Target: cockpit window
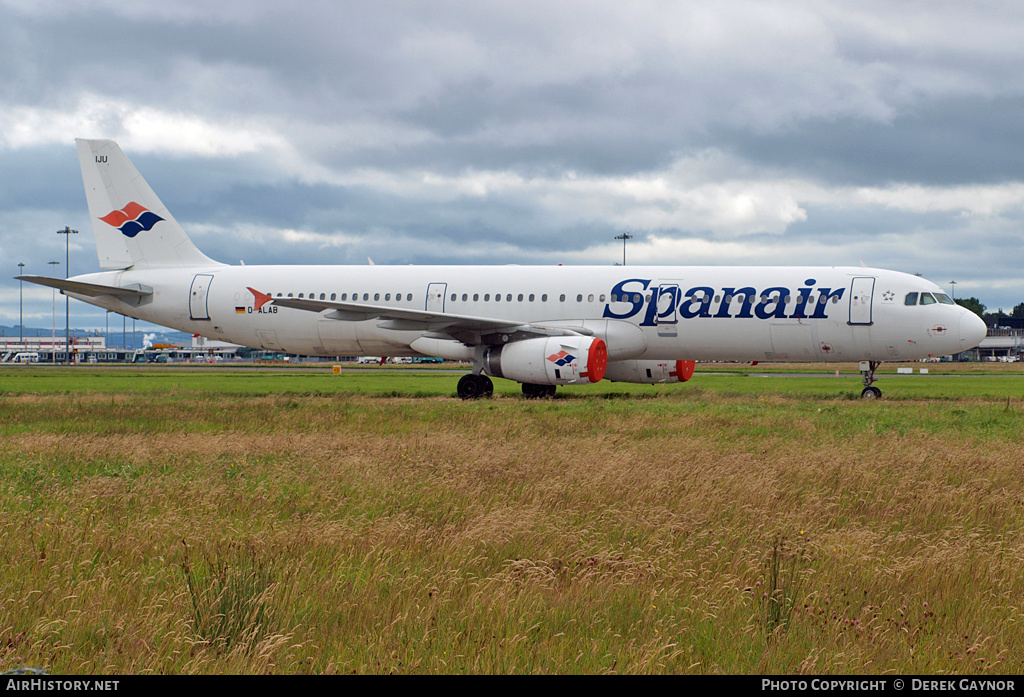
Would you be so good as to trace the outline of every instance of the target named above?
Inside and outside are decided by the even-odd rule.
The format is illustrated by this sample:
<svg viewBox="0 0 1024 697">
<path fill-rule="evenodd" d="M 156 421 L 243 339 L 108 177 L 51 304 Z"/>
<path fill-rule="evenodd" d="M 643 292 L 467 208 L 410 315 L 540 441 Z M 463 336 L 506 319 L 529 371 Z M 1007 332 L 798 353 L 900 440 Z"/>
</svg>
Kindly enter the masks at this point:
<svg viewBox="0 0 1024 697">
<path fill-rule="evenodd" d="M 932 294 L 928 293 L 921 293 L 920 300 L 920 305 L 936 304 L 936 301 Z"/>
<path fill-rule="evenodd" d="M 909 306 L 913 306 L 917 304 L 918 298 L 918 292 L 911 292 L 906 295 L 905 301 L 905 305 Z"/>
<path fill-rule="evenodd" d="M 955 304 L 953 300 L 947 295 L 943 293 L 936 293 L 935 295 L 939 302 L 943 304 Z"/>
</svg>

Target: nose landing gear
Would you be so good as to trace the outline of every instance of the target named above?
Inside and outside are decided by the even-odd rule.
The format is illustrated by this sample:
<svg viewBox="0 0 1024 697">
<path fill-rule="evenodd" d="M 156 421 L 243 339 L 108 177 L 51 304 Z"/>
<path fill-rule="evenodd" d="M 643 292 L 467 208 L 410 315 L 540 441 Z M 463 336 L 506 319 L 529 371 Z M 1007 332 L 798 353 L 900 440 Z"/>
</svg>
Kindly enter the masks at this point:
<svg viewBox="0 0 1024 697">
<path fill-rule="evenodd" d="M 874 379 L 874 373 L 880 362 L 876 361 L 861 361 L 859 364 L 861 374 L 863 377 L 864 388 L 861 395 L 863 399 L 876 399 L 881 398 L 882 394 L 881 390 L 873 385 Z"/>
</svg>

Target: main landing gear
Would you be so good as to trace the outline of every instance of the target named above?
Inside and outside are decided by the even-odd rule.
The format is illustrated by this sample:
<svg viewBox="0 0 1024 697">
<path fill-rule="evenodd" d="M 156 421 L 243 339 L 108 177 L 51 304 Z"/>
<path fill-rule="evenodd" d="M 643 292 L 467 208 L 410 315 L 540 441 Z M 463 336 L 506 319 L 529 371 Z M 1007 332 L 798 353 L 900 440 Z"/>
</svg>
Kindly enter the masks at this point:
<svg viewBox="0 0 1024 697">
<path fill-rule="evenodd" d="M 464 400 L 487 398 L 493 396 L 493 383 L 489 377 L 483 374 L 466 374 L 458 381 L 457 392 L 459 397 Z M 556 385 L 546 385 L 523 383 L 522 388 L 523 395 L 527 399 L 553 398 L 556 393 Z"/>
<path fill-rule="evenodd" d="M 466 374 L 458 381 L 457 392 L 459 397 L 464 400 L 475 399 L 493 396 L 493 383 L 488 376 L 481 374 Z"/>
<path fill-rule="evenodd" d="M 522 390 L 524 397 L 528 399 L 553 398 L 556 393 L 556 385 L 546 385 L 523 383 Z"/>
<path fill-rule="evenodd" d="M 876 361 L 861 361 L 859 365 L 863 380 L 864 388 L 861 395 L 863 399 L 879 399 L 882 395 L 881 390 L 873 385 L 874 379 L 874 373 L 880 362 Z"/>
</svg>

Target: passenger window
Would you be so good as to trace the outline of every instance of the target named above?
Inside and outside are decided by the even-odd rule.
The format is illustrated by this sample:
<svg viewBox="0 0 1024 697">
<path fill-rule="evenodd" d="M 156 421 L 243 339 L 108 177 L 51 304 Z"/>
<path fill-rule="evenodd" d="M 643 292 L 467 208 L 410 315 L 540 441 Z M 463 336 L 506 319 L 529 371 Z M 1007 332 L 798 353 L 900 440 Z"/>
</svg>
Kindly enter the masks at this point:
<svg viewBox="0 0 1024 697">
<path fill-rule="evenodd" d="M 486 302 L 490 300 L 490 296 L 489 294 L 485 294 L 484 297 L 484 301 Z"/>
<path fill-rule="evenodd" d="M 920 300 L 920 305 L 936 304 L 935 298 L 929 293 L 921 293 Z"/>
<path fill-rule="evenodd" d="M 547 302 L 548 297 L 547 294 L 543 294 L 541 297 L 541 302 Z"/>
<path fill-rule="evenodd" d="M 337 297 L 337 295 L 336 293 L 332 293 L 330 299 L 333 301 L 335 301 Z"/>
<path fill-rule="evenodd" d="M 368 293 L 364 293 L 363 296 L 363 301 L 368 301 L 369 299 L 369 295 Z"/>
<path fill-rule="evenodd" d="M 410 294 L 407 294 L 407 301 L 411 301 L 413 300 L 413 296 L 410 292 Z"/>
<path fill-rule="evenodd" d="M 303 293 L 299 293 L 298 297 L 300 298 L 304 298 L 304 294 Z"/>
<path fill-rule="evenodd" d="M 475 293 L 473 295 L 473 301 L 475 302 L 479 301 L 479 294 Z"/>
<path fill-rule="evenodd" d="M 603 294 L 601 294 L 599 298 L 600 303 L 601 302 L 605 302 L 605 295 Z"/>
<path fill-rule="evenodd" d="M 577 302 L 582 302 L 583 298 L 582 294 L 578 294 L 577 297 Z"/>
<path fill-rule="evenodd" d="M 462 301 L 465 302 L 468 300 L 468 294 L 465 294 L 465 292 L 462 296 Z"/>
<path fill-rule="evenodd" d="M 565 302 L 566 298 L 565 294 L 561 294 L 560 297 L 560 302 Z"/>
<path fill-rule="evenodd" d="M 343 301 L 347 300 L 347 293 L 342 293 L 341 296 L 341 300 Z"/>
<path fill-rule="evenodd" d="M 534 302 L 535 298 L 535 296 L 534 294 L 530 294 L 529 297 L 529 302 Z"/>
<path fill-rule="evenodd" d="M 457 299 L 457 294 L 453 293 L 451 295 L 451 301 L 456 301 Z"/>
<path fill-rule="evenodd" d="M 524 298 L 523 294 L 518 294 L 517 299 L 520 302 L 522 302 Z"/>
</svg>

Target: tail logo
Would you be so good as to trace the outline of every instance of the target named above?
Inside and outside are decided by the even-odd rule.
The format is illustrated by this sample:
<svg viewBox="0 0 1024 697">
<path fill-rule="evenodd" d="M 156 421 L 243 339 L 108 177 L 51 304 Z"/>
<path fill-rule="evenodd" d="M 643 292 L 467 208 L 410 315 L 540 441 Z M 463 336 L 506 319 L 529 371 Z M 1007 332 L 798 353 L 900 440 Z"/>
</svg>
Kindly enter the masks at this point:
<svg viewBox="0 0 1024 697">
<path fill-rule="evenodd" d="M 121 233 L 130 238 L 135 237 L 140 231 L 149 231 L 156 223 L 165 220 L 134 201 L 126 205 L 123 209 L 115 210 L 99 219 L 111 226 L 119 229 Z"/>
</svg>

